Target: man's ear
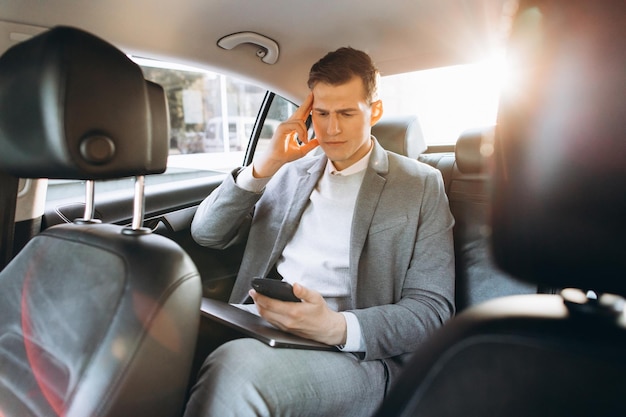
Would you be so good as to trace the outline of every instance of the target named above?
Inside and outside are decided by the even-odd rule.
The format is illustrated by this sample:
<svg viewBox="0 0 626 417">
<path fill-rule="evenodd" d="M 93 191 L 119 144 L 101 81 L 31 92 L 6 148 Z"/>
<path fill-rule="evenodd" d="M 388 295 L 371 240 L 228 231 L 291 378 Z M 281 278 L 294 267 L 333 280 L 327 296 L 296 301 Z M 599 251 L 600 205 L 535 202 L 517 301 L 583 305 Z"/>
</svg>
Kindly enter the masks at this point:
<svg viewBox="0 0 626 417">
<path fill-rule="evenodd" d="M 374 125 L 379 121 L 383 114 L 383 105 L 382 100 L 377 100 L 371 104 L 371 111 L 370 126 Z"/>
</svg>

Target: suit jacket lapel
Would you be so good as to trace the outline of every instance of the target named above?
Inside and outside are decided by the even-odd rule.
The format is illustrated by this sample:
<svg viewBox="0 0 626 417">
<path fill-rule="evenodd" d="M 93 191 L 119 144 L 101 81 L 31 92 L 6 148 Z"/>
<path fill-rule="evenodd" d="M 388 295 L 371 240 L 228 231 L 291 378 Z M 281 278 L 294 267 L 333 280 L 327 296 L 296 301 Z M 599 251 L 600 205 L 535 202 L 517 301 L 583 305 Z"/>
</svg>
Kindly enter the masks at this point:
<svg viewBox="0 0 626 417">
<path fill-rule="evenodd" d="M 310 196 L 325 168 L 327 159 L 324 155 L 312 164 L 310 168 L 302 172 L 298 180 L 298 183 L 284 218 L 284 221 L 279 230 L 270 258 L 268 270 L 275 264 L 286 245 L 293 235 L 298 225 L 303 212 L 307 205 Z"/>
<path fill-rule="evenodd" d="M 358 272 L 359 262 L 363 248 L 369 232 L 370 226 L 380 198 L 386 182 L 385 176 L 388 171 L 388 160 L 386 151 L 374 139 L 374 147 L 357 199 L 352 225 L 352 229 L 350 249 L 350 264 L 352 301 L 355 308 L 358 308 L 357 291 Z"/>
</svg>

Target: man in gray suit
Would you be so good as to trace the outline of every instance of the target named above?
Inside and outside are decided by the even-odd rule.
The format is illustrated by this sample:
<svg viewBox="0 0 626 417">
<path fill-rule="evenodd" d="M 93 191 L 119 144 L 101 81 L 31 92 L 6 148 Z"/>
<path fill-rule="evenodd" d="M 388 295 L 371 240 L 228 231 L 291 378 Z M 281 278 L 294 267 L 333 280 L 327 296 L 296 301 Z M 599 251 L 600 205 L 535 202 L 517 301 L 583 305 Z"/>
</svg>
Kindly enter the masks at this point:
<svg viewBox="0 0 626 417">
<path fill-rule="evenodd" d="M 441 177 L 437 170 L 419 162 L 384 150 L 371 135 L 371 128 L 383 114 L 382 102 L 377 99 L 378 71 L 367 54 L 351 48 L 339 48 L 313 65 L 309 75 L 310 94 L 298 110 L 275 131 L 269 150 L 248 167 L 234 171 L 199 207 L 192 224 L 193 238 L 202 245 L 221 249 L 247 238 L 247 246 L 231 298 L 232 303 L 242 303 L 251 296 L 259 314 L 278 328 L 340 348 L 339 352 L 286 349 L 274 349 L 252 339 L 240 339 L 226 343 L 212 353 L 205 362 L 186 411 L 186 416 L 298 415 L 303 416 L 365 416 L 374 412 L 411 352 L 454 313 L 454 261 L 452 237 L 453 221 Z M 252 276 L 267 276 L 273 270 L 294 286 L 294 293 L 302 302 L 284 302 L 264 296 L 250 289 Z M 308 139 L 305 121 L 311 113 L 316 139 Z M 323 150 L 312 157 L 310 151 L 319 146 Z"/>
</svg>

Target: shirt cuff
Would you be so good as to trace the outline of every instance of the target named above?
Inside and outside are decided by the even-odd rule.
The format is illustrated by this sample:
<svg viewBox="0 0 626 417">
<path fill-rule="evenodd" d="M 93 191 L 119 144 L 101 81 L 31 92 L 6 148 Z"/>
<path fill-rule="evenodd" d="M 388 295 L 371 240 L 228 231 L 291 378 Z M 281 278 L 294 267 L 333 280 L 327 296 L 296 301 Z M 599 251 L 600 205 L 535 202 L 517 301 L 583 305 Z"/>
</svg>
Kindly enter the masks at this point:
<svg viewBox="0 0 626 417">
<path fill-rule="evenodd" d="M 236 181 L 237 186 L 247 191 L 258 193 L 262 191 L 271 178 L 272 177 L 264 178 L 255 178 L 253 175 L 253 167 L 251 163 L 237 174 Z"/>
<path fill-rule="evenodd" d="M 364 342 L 361 331 L 361 327 L 355 314 L 348 312 L 340 312 L 344 315 L 346 322 L 347 330 L 346 339 L 346 344 L 337 347 L 344 352 L 364 352 L 365 350 Z"/>
</svg>

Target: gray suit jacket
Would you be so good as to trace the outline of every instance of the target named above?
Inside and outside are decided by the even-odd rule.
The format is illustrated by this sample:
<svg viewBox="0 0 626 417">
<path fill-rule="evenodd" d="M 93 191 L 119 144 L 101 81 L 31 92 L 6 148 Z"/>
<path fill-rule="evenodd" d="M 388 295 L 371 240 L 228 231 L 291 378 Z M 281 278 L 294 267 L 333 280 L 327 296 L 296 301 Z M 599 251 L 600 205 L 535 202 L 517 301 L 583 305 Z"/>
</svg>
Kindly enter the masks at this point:
<svg viewBox="0 0 626 417">
<path fill-rule="evenodd" d="M 384 360 L 392 382 L 408 355 L 437 328 L 454 313 L 454 258 L 452 234 L 453 220 L 439 171 L 417 161 L 386 151 L 376 141 L 357 200 L 352 228 L 350 255 L 353 312 L 358 318 L 366 346 L 364 360 Z M 215 248 L 224 248 L 247 238 L 245 253 L 231 297 L 231 302 L 241 303 L 246 299 L 252 276 L 266 276 L 275 264 L 297 226 L 312 191 L 323 172 L 327 158 L 323 154 L 313 157 L 306 157 L 284 166 L 272 179 L 261 194 L 244 191 L 235 184 L 237 169 L 200 205 L 192 223 L 192 235 L 199 244 Z"/>
</svg>

